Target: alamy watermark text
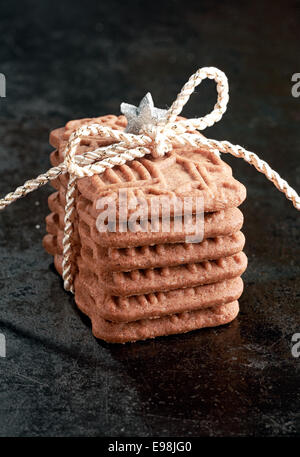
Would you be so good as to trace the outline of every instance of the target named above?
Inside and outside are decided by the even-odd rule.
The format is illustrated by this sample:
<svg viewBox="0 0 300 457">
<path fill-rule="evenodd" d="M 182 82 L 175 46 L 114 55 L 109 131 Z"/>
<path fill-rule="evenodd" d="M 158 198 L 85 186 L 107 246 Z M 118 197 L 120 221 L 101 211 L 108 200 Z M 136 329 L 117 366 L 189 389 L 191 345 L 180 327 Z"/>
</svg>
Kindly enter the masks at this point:
<svg viewBox="0 0 300 457">
<path fill-rule="evenodd" d="M 0 97 L 2 98 L 6 97 L 6 78 L 4 74 L 2 73 L 0 73 Z"/>
</svg>

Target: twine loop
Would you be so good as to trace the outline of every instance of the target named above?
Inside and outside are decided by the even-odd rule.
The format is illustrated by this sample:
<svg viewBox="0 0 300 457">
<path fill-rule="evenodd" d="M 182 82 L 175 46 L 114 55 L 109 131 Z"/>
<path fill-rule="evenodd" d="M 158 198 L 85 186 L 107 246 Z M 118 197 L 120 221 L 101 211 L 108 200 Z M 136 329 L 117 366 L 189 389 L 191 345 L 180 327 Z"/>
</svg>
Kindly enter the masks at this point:
<svg viewBox="0 0 300 457">
<path fill-rule="evenodd" d="M 220 141 L 206 138 L 198 132 L 210 127 L 221 119 L 227 108 L 229 97 L 228 81 L 226 75 L 218 69 L 213 67 L 203 67 L 193 74 L 182 88 L 168 111 L 164 120 L 155 125 L 149 124 L 143 125 L 138 135 L 113 129 L 97 123 L 83 125 L 71 134 L 64 152 L 64 161 L 58 166 L 52 168 L 45 173 L 27 182 L 0 200 L 0 210 L 4 209 L 9 204 L 65 173 L 69 172 L 69 180 L 66 195 L 64 226 L 62 275 L 65 289 L 74 293 L 72 265 L 72 246 L 73 220 L 75 208 L 76 179 L 103 173 L 107 169 L 150 154 L 154 157 L 162 157 L 176 146 L 189 146 L 202 150 L 208 150 L 217 154 L 222 153 L 228 153 L 236 157 L 241 158 L 253 166 L 267 177 L 293 204 L 296 209 L 300 211 L 300 197 L 292 187 L 284 180 L 264 161 L 255 154 L 238 145 L 234 145 L 227 141 Z M 200 118 L 179 120 L 177 118 L 197 86 L 206 78 L 216 80 L 217 101 L 212 112 Z M 85 153 L 81 155 L 76 154 L 79 145 L 84 137 L 94 135 L 106 139 L 110 144 Z"/>
<path fill-rule="evenodd" d="M 148 152 L 154 157 L 163 157 L 167 152 L 172 150 L 175 135 L 177 144 L 185 143 L 184 138 L 182 142 L 180 137 L 189 131 L 202 130 L 213 125 L 221 119 L 226 110 L 229 99 L 228 89 L 228 81 L 225 73 L 213 67 L 204 67 L 191 76 L 180 92 L 168 111 L 165 120 L 156 125 L 150 124 L 143 125 L 138 135 L 117 131 L 109 127 L 103 127 L 98 124 L 85 125 L 72 133 L 66 146 L 64 154 L 65 156 L 65 165 L 69 173 L 75 175 L 79 178 L 86 176 L 91 176 L 97 172 L 97 166 L 93 166 L 87 165 L 83 162 L 76 162 L 76 151 L 77 147 L 80 143 L 82 137 L 90 135 L 97 135 L 110 140 L 118 142 L 118 146 L 113 146 L 100 148 L 92 152 L 95 153 L 118 151 L 119 154 L 140 146 L 149 148 Z M 218 96 L 217 101 L 212 112 L 200 118 L 176 121 L 176 119 L 189 99 L 194 90 L 205 78 L 214 79 L 216 83 L 216 88 Z M 100 160 L 101 156 L 97 158 Z"/>
</svg>

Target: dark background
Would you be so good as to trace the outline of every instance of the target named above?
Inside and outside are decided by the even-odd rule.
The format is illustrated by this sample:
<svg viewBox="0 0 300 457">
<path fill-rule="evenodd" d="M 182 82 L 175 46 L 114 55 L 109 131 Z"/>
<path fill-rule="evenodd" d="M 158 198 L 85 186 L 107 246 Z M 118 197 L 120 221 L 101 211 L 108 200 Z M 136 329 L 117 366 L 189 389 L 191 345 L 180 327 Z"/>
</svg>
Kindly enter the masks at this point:
<svg viewBox="0 0 300 457">
<path fill-rule="evenodd" d="M 238 318 L 228 326 L 126 345 L 107 345 L 92 337 L 89 321 L 76 310 L 72 297 L 63 290 L 61 281 L 54 271 L 51 257 L 44 252 L 41 243 L 45 230 L 44 219 L 48 212 L 47 197 L 52 190 L 48 186 L 7 208 L 0 216 L 0 330 L 7 339 L 7 358 L 0 359 L 0 436 L 127 436 L 229 436 L 271 436 L 300 434 L 299 359 L 291 357 L 292 335 L 299 331 L 299 214 L 276 188 L 252 167 L 235 158 L 224 157 L 233 167 L 235 176 L 248 187 L 248 199 L 242 206 L 245 217 L 246 252 L 249 257 L 249 267 L 244 275 L 245 291 L 240 301 L 241 311 Z M 213 65 L 225 71 L 229 78 L 231 96 L 228 111 L 220 123 L 204 132 L 209 138 L 226 139 L 258 153 L 299 191 L 300 187 L 300 99 L 291 96 L 292 74 L 299 72 L 300 2 L 144 1 L 10 1 L 0 2 L 0 71 L 7 77 L 7 98 L 0 99 L 0 191 L 2 195 L 49 168 L 48 134 L 51 129 L 61 126 L 69 119 L 119 112 L 120 101 L 136 104 L 150 90 L 158 107 L 169 107 L 180 88 L 198 67 Z M 204 115 L 214 105 L 216 94 L 213 82 L 204 81 L 183 111 L 186 116 Z"/>
</svg>

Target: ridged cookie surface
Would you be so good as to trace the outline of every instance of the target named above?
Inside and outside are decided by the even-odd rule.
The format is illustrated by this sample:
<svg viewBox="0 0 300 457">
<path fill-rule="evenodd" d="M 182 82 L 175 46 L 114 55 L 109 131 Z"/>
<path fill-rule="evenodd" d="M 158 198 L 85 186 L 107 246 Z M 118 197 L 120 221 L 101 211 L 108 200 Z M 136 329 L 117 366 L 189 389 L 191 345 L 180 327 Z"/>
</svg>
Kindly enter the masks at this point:
<svg viewBox="0 0 300 457">
<path fill-rule="evenodd" d="M 86 299 L 86 303 L 90 306 L 96 306 L 99 314 L 103 319 L 115 322 L 129 322 L 149 318 L 155 318 L 187 311 L 193 311 L 238 300 L 241 295 L 243 290 L 243 282 L 241 278 L 237 277 L 212 284 L 194 287 L 178 289 L 164 292 L 155 292 L 147 294 L 137 295 L 126 297 L 113 296 L 105 294 L 101 288 L 96 289 L 91 286 L 89 271 L 85 270 L 84 272 L 81 271 L 76 280 L 76 287 L 87 289 L 92 300 Z"/>
<path fill-rule="evenodd" d="M 161 206 L 155 208 L 154 202 L 158 197 L 165 196 L 176 201 L 171 209 L 171 214 L 182 214 L 181 203 L 185 197 L 203 197 L 205 212 L 219 211 L 226 208 L 239 206 L 244 200 L 246 196 L 246 189 L 242 184 L 233 178 L 231 167 L 212 152 L 191 148 L 175 148 L 163 158 L 156 159 L 151 156 L 147 156 L 107 170 L 100 175 L 79 179 L 77 183 L 80 193 L 95 206 L 99 198 L 115 195 L 117 204 L 119 200 L 118 190 L 122 189 L 126 193 L 127 199 L 141 198 L 147 202 L 147 213 L 145 217 L 156 214 L 161 215 Z M 63 154 L 67 140 L 74 129 L 85 123 L 86 119 L 69 122 L 64 129 L 58 129 L 50 134 L 50 142 L 58 151 L 51 156 L 52 165 L 56 166 L 64 159 Z M 87 137 L 82 140 L 78 150 L 78 155 L 107 144 L 107 140 L 95 137 Z M 104 116 L 95 120 L 116 129 L 124 129 L 124 116 Z M 62 183 L 66 188 L 67 176 L 54 183 L 55 187 L 59 188 Z M 126 219 L 134 210 L 128 209 Z M 195 201 L 193 201 L 193 211 L 197 210 Z M 89 122 L 93 122 L 92 118 Z M 118 212 L 118 216 L 122 217 Z"/>
<path fill-rule="evenodd" d="M 213 260 L 235 254 L 243 250 L 245 241 L 244 235 L 240 231 L 231 235 L 208 238 L 199 243 L 174 243 L 135 247 L 121 248 L 111 248 L 103 247 L 90 238 L 86 237 L 81 248 L 81 256 L 86 260 L 87 264 L 99 265 L 99 267 L 108 271 L 128 271 L 137 269 L 173 266 L 184 264 L 200 262 L 206 260 Z M 57 235 L 47 234 L 44 238 L 44 246 L 48 253 L 55 255 L 62 255 L 62 249 L 63 230 L 58 230 Z"/>
<path fill-rule="evenodd" d="M 98 309 L 93 300 L 89 295 L 89 291 L 83 287 L 79 287 L 76 299 L 76 303 L 81 310 L 90 317 L 92 324 L 92 330 L 95 337 L 100 338 L 107 342 L 114 343 L 118 343 L 133 342 L 139 340 L 143 340 L 160 336 L 173 334 L 184 333 L 194 330 L 207 327 L 213 327 L 226 324 L 232 321 L 237 315 L 239 311 L 238 301 L 203 309 L 195 311 L 188 311 L 154 319 L 144 319 L 127 323 L 116 323 L 103 319 L 99 313 Z"/>
</svg>

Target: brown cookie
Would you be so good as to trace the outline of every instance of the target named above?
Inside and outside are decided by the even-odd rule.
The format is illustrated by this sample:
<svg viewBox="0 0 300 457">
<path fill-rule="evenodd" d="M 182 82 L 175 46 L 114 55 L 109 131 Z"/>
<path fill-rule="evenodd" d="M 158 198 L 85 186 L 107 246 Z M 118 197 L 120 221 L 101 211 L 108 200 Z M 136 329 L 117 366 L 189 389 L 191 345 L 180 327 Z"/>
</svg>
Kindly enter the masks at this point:
<svg viewBox="0 0 300 457">
<path fill-rule="evenodd" d="M 159 218 L 156 231 L 152 230 L 151 224 L 148 220 L 144 231 L 140 230 L 139 224 L 136 225 L 133 231 L 128 230 L 123 232 L 119 231 L 111 231 L 99 232 L 97 225 L 97 218 L 88 211 L 92 206 L 83 204 L 83 200 L 79 197 L 77 205 L 77 210 L 79 217 L 79 225 L 78 227 L 82 241 L 86 236 L 90 238 L 96 243 L 104 247 L 112 247 L 123 248 L 139 246 L 145 246 L 157 244 L 166 244 L 171 243 L 186 242 L 196 232 L 191 232 L 183 223 L 178 227 L 176 219 L 172 218 L 168 227 L 164 229 L 164 222 Z M 200 241 L 206 238 L 229 235 L 238 231 L 242 228 L 243 222 L 243 215 L 238 208 L 229 208 L 225 210 L 212 213 L 205 213 L 199 232 L 199 237 Z M 197 223 L 194 215 L 192 218 L 192 227 L 194 231 Z"/>
<path fill-rule="evenodd" d="M 85 239 L 90 239 L 94 242 L 103 247 L 111 247 L 124 248 L 138 246 L 144 246 L 156 244 L 163 244 L 185 242 L 190 233 L 184 224 L 179 227 L 173 217 L 170 222 L 170 230 L 164 231 L 164 224 L 162 220 L 158 221 L 157 231 L 153 232 L 150 222 L 147 222 L 146 231 L 141 231 L 137 225 L 136 232 L 128 231 L 123 232 L 117 231 L 113 231 L 99 232 L 97 225 L 97 213 L 94 213 L 92 206 L 84 197 L 78 197 L 76 203 L 78 227 L 83 244 Z M 222 211 L 211 213 L 205 213 L 203 223 L 203 238 L 209 238 L 228 235 L 232 234 L 240 230 L 243 224 L 243 216 L 241 212 L 238 208 L 229 208 Z M 46 219 L 47 227 L 47 231 L 54 235 L 58 235 L 58 228 L 63 231 L 64 225 L 64 205 L 62 201 L 64 195 L 60 192 L 54 192 L 48 199 L 50 209 L 54 212 L 48 215 Z M 192 225 L 196 227 L 196 220 L 194 215 Z M 79 236 L 74 232 L 75 239 Z"/>
<path fill-rule="evenodd" d="M 245 242 L 245 237 L 240 231 L 228 236 L 223 236 L 205 239 L 200 243 L 174 243 L 128 248 L 108 248 L 100 246 L 87 237 L 84 242 L 81 248 L 81 256 L 85 259 L 96 264 L 101 268 L 110 271 L 129 271 L 135 269 L 174 266 L 184 264 L 200 262 L 206 260 L 213 260 L 235 254 L 243 250 Z M 62 254 L 62 246 L 63 232 L 60 230 L 57 235 L 48 234 L 44 238 L 44 247 L 51 255 Z"/>
<path fill-rule="evenodd" d="M 94 336 L 110 343 L 120 343 L 131 342 L 153 338 L 164 335 L 168 335 L 188 332 L 194 330 L 207 327 L 213 327 L 229 323 L 236 317 L 239 311 L 238 301 L 202 309 L 195 311 L 188 311 L 154 319 L 144 319 L 128 323 L 117 323 L 106 320 L 102 318 L 96 305 L 88 290 L 81 285 L 77 290 L 76 303 L 81 310 L 90 317 L 92 324 L 92 329 Z"/>
<path fill-rule="evenodd" d="M 98 259 L 108 271 L 129 271 L 135 269 L 174 266 L 182 264 L 201 262 L 205 260 L 213 260 L 235 254 L 243 250 L 245 239 L 244 235 L 240 231 L 228 236 L 223 236 L 205 239 L 200 243 L 182 243 L 164 244 L 120 249 L 116 248 L 109 248 L 107 249 L 94 245 L 94 259 Z M 83 247 L 81 254 L 83 258 L 86 254 Z"/>
<path fill-rule="evenodd" d="M 150 206 L 151 202 L 163 195 L 170 199 L 174 197 L 178 203 L 186 197 L 202 197 L 204 202 L 204 210 L 208 212 L 221 210 L 225 208 L 239 206 L 246 197 L 246 190 L 244 186 L 233 178 L 231 168 L 212 152 L 186 148 L 175 148 L 163 158 L 156 159 L 149 156 L 106 170 L 103 174 L 78 180 L 78 188 L 81 194 L 95 205 L 99 198 L 115 194 L 118 202 L 118 191 L 122 189 L 127 191 L 128 200 L 135 197 L 146 200 L 148 209 L 146 217 L 157 212 L 161 217 L 161 207 L 154 209 Z M 59 151 L 51 156 L 53 166 L 58 165 L 63 159 L 63 153 L 67 139 L 73 130 L 84 123 L 87 119 L 69 122 L 64 131 L 60 129 L 50 134 L 50 141 Z M 81 145 L 78 149 L 78 154 L 97 148 L 109 142 L 98 137 L 88 137 L 81 140 Z M 96 119 L 98 123 L 102 120 L 103 125 L 108 125 L 113 128 L 121 129 L 125 126 L 124 117 L 106 116 Z M 171 214 L 181 214 L 183 208 L 171 207 Z M 62 181 L 66 187 L 67 179 L 66 179 Z M 128 209 L 128 216 L 133 210 Z M 54 183 L 55 187 L 59 187 L 58 183 Z M 193 206 L 193 212 L 197 208 Z M 92 118 L 89 122 L 93 122 Z"/>
<path fill-rule="evenodd" d="M 242 252 L 235 255 L 214 260 L 191 264 L 184 264 L 179 266 L 147 269 L 134 270 L 127 272 L 111 272 L 99 269 L 97 265 L 92 271 L 91 264 L 87 265 L 86 259 L 83 259 L 79 256 L 77 260 L 79 271 L 84 271 L 87 267 L 89 271 L 89 283 L 96 293 L 101 287 L 107 294 L 121 296 L 127 296 L 139 294 L 146 294 L 158 291 L 165 291 L 213 283 L 240 276 L 245 270 L 247 266 L 247 256 Z"/>
<path fill-rule="evenodd" d="M 149 294 L 135 295 L 127 297 L 122 297 L 107 295 L 102 288 L 95 289 L 90 282 L 90 270 L 85 270 L 80 272 L 76 280 L 76 290 L 83 288 L 88 291 L 93 300 L 89 306 L 96 306 L 99 314 L 103 319 L 115 322 L 129 322 L 144 319 L 155 318 L 186 311 L 193 311 L 238 300 L 243 290 L 243 280 L 239 277 L 211 284 L 194 287 L 178 289 L 164 292 L 154 292 Z M 78 299 L 76 292 L 74 300 Z"/>
</svg>

